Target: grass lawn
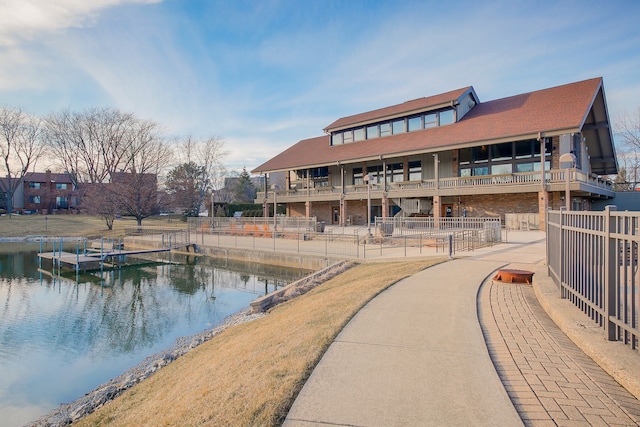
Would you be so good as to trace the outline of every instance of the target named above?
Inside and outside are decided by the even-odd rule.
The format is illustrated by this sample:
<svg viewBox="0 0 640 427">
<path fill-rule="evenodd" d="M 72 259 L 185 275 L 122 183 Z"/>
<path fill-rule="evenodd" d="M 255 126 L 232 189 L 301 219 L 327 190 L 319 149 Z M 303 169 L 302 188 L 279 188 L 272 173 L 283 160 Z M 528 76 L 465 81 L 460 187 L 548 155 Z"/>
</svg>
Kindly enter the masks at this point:
<svg viewBox="0 0 640 427">
<path fill-rule="evenodd" d="M 0 216 L 0 238 L 32 236 L 69 237 L 81 236 L 91 238 L 98 238 L 102 237 L 115 238 L 124 237 L 125 227 L 133 227 L 137 225 L 136 220 L 130 217 L 115 220 L 113 230 L 108 230 L 105 223 L 98 216 L 62 214 L 58 215 L 14 215 L 10 217 L 6 215 Z M 142 226 L 186 227 L 186 222 L 182 222 L 179 218 L 163 216 L 148 217 L 142 221 Z"/>
<path fill-rule="evenodd" d="M 201 426 L 205 425 L 226 426 L 273 426 L 280 425 L 305 381 L 323 354 L 339 332 L 361 307 L 379 293 L 399 280 L 444 260 L 432 259 L 417 261 L 361 264 L 323 284 L 306 294 L 272 309 L 268 315 L 251 322 L 234 326 L 183 356 L 74 425 L 85 426 Z"/>
</svg>

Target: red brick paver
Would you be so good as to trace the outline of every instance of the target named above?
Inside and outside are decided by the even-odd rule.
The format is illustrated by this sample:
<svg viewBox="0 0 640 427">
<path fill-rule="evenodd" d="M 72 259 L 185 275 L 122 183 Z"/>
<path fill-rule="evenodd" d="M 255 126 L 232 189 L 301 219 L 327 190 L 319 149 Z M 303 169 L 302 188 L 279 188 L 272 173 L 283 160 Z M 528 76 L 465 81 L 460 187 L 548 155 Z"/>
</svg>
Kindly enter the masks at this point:
<svg viewBox="0 0 640 427">
<path fill-rule="evenodd" d="M 490 355 L 505 388 L 525 425 L 531 426 L 640 426 L 640 401 L 628 392 L 579 349 L 553 322 L 538 303 L 531 285 L 494 282 L 490 279 L 485 282 L 479 295 L 478 310 L 480 321 Z M 533 270 L 532 265 L 508 266 Z"/>
</svg>

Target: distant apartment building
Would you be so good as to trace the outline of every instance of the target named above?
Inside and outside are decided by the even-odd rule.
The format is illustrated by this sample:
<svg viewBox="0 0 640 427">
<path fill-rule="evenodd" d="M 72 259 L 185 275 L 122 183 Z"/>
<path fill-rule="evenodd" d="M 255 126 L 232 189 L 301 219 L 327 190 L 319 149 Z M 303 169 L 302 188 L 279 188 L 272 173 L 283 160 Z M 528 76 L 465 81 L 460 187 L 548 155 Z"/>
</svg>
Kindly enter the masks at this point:
<svg viewBox="0 0 640 427">
<path fill-rule="evenodd" d="M 35 172 L 27 173 L 19 184 L 13 196 L 13 212 L 35 213 L 50 214 L 54 213 L 75 211 L 78 207 L 77 192 L 70 175 L 66 173 L 52 173 L 49 169 L 45 172 Z M 6 210 L 7 206 L 6 200 L 7 196 L 5 192 L 1 198 L 1 208 Z M 8 178 L 0 178 L 6 182 Z"/>
</svg>

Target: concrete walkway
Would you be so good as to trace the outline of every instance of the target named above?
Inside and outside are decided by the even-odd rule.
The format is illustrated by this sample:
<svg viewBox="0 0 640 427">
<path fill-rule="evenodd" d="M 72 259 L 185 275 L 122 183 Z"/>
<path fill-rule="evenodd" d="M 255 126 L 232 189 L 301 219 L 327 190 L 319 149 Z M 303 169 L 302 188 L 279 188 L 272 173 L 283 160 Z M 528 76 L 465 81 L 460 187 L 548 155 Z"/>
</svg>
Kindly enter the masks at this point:
<svg viewBox="0 0 640 427">
<path fill-rule="evenodd" d="M 399 282 L 366 305 L 343 330 L 329 348 L 299 394 L 285 421 L 284 426 L 413 426 L 472 425 L 476 426 L 559 425 L 638 425 L 640 418 L 640 402 L 619 385 L 571 342 L 541 308 L 534 292 L 539 283 L 550 286 L 544 267 L 545 251 L 543 232 L 530 232 L 510 235 L 510 243 L 477 251 L 470 256 L 438 265 Z M 494 283 L 491 279 L 496 269 L 505 266 L 535 271 L 534 286 Z M 620 344 L 615 343 L 626 356 L 620 357 L 633 378 L 640 379 L 640 357 Z M 564 306 L 558 312 L 568 318 L 572 308 Z M 539 296 L 549 295 L 549 289 L 539 291 Z"/>
</svg>

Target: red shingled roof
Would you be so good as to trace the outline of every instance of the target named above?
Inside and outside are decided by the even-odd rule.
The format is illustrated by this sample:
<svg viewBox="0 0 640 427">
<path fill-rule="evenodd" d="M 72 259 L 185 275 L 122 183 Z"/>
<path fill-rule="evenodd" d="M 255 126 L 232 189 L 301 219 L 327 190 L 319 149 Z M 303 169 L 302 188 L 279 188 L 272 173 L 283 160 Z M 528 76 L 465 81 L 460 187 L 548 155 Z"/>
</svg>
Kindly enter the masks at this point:
<svg viewBox="0 0 640 427">
<path fill-rule="evenodd" d="M 370 122 L 387 117 L 397 116 L 401 114 L 405 115 L 414 112 L 422 111 L 439 106 L 449 104 L 458 100 L 464 93 L 473 88 L 469 87 L 463 88 L 433 96 L 420 98 L 395 105 L 375 110 L 341 118 L 337 120 L 325 128 L 325 131 L 329 132 L 334 129 L 338 129 L 353 126 L 357 126 L 358 124 Z"/>
<path fill-rule="evenodd" d="M 41 172 L 30 172 L 25 174 L 24 181 L 29 182 L 47 182 L 47 173 Z M 70 175 L 66 173 L 52 173 L 49 175 L 49 179 L 58 183 L 72 183 Z"/>
<path fill-rule="evenodd" d="M 602 84 L 601 77 L 588 80 L 486 102 L 478 104 L 457 123 L 429 129 L 335 146 L 330 146 L 330 135 L 303 140 L 256 168 L 251 172 L 259 173 L 293 169 L 377 158 L 381 155 L 385 156 L 434 151 L 448 147 L 457 147 L 506 138 L 530 137 L 540 132 L 544 134 L 573 132 L 580 129 Z M 335 126 L 342 118 L 330 126 Z"/>
</svg>

